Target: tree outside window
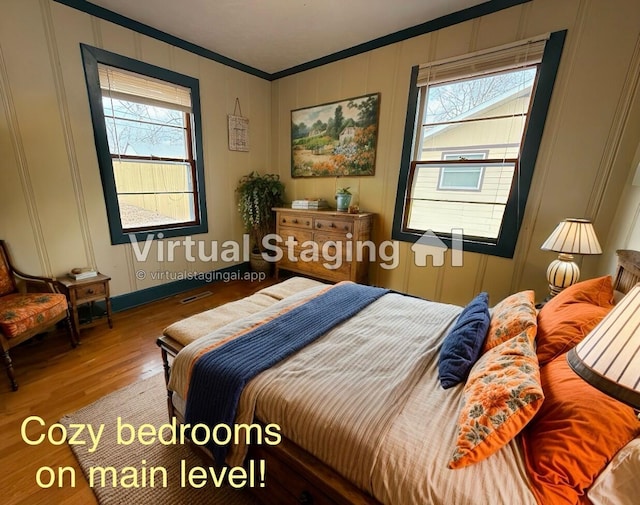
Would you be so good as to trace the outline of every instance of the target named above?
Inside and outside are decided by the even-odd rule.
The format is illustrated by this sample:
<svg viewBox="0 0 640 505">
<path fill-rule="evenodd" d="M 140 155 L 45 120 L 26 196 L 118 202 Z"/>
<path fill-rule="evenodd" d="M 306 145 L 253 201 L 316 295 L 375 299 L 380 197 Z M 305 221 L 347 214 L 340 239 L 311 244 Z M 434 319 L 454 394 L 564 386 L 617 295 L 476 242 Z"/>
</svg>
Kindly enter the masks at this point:
<svg viewBox="0 0 640 505">
<path fill-rule="evenodd" d="M 204 194 L 203 166 L 202 162 L 198 83 L 195 79 L 98 49 L 82 45 L 96 143 L 111 234 L 112 243 L 128 242 L 131 235 L 144 239 L 148 233 L 161 232 L 168 237 L 204 232 L 207 228 Z"/>
</svg>

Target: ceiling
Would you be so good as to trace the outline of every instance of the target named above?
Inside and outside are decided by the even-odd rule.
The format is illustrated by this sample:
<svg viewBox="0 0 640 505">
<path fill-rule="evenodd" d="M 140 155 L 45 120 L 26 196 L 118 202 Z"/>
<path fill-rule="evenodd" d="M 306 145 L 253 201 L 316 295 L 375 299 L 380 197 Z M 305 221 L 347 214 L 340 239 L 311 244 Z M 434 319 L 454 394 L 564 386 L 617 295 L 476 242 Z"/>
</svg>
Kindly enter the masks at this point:
<svg viewBox="0 0 640 505">
<path fill-rule="evenodd" d="M 271 74 L 302 64 L 407 28 L 412 27 L 485 2 L 486 0 L 215 0 L 146 0 L 142 1 L 120 0 L 91 0 L 94 4 L 244 64 Z"/>
</svg>

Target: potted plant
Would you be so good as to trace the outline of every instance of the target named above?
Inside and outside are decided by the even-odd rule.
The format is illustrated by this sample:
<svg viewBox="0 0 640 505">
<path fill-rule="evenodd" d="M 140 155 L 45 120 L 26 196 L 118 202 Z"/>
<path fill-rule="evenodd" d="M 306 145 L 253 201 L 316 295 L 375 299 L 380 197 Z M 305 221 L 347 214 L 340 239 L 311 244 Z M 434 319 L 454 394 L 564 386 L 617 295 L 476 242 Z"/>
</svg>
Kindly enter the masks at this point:
<svg viewBox="0 0 640 505">
<path fill-rule="evenodd" d="M 275 222 L 272 208 L 283 204 L 284 185 L 279 179 L 279 174 L 266 174 L 262 175 L 255 171 L 241 178 L 236 189 L 238 196 L 238 207 L 246 232 L 250 234 L 251 251 L 250 262 L 253 270 L 268 273 L 270 272 L 271 266 L 262 253 L 266 250 L 263 245 L 263 238 L 267 235 L 275 232 Z"/>
<path fill-rule="evenodd" d="M 348 186 L 344 188 L 337 188 L 335 197 L 336 201 L 337 211 L 343 212 L 347 212 L 351 201 L 352 195 L 350 191 Z"/>
</svg>

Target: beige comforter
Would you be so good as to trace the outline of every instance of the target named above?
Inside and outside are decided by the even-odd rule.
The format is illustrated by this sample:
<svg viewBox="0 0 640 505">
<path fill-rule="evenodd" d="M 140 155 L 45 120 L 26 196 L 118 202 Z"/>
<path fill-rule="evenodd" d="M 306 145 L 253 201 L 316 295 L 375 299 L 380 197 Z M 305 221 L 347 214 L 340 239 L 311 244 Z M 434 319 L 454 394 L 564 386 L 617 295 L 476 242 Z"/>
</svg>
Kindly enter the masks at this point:
<svg viewBox="0 0 640 505">
<path fill-rule="evenodd" d="M 460 311 L 460 307 L 426 301 L 397 294 L 388 294 L 295 355 L 259 375 L 248 384 L 240 399 L 237 422 L 251 422 L 254 416 L 266 423 L 276 423 L 281 426 L 283 435 L 310 452 L 386 505 L 439 504 L 534 504 L 535 500 L 529 489 L 522 459 L 515 441 L 481 463 L 464 469 L 450 470 L 447 465 L 453 451 L 462 386 L 444 391 L 437 380 L 437 360 L 442 339 Z M 170 387 L 184 398 L 187 392 L 187 376 L 190 360 L 204 348 L 314 294 L 319 288 L 312 288 L 282 301 L 241 321 L 230 324 L 191 344 L 179 354 L 174 364 Z M 228 463 L 237 465 L 244 455 L 241 447 L 230 452 Z"/>
</svg>

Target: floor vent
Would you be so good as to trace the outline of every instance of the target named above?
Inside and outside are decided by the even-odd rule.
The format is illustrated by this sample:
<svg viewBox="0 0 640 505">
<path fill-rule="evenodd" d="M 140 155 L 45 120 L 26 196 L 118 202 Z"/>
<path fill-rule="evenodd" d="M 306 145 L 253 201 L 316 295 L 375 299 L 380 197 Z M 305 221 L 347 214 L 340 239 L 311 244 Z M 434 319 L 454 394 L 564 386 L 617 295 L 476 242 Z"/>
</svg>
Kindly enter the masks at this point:
<svg viewBox="0 0 640 505">
<path fill-rule="evenodd" d="M 209 291 L 207 291 L 191 296 L 187 297 L 181 300 L 180 301 L 181 304 L 185 304 L 190 303 L 196 300 L 209 296 L 213 293 Z"/>
</svg>

